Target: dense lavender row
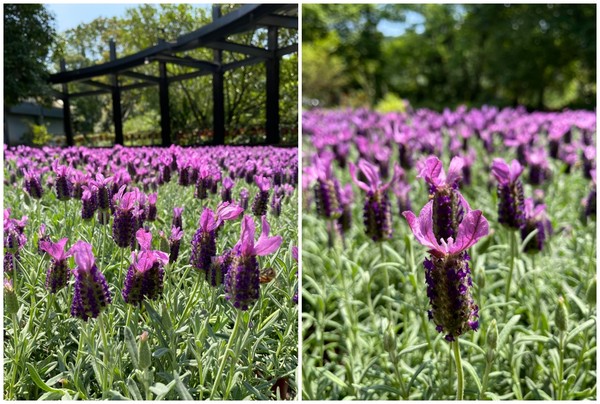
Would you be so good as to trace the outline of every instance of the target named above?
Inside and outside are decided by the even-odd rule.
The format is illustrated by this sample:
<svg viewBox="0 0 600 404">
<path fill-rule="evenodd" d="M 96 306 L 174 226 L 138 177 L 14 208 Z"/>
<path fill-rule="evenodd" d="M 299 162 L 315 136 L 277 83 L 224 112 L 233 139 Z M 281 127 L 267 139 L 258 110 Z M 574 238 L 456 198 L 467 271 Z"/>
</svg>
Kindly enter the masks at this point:
<svg viewBox="0 0 600 404">
<path fill-rule="evenodd" d="M 505 322 L 517 291 L 529 275 L 520 270 L 527 265 L 537 270 L 535 255 L 550 259 L 552 252 L 547 251 L 554 237 L 569 237 L 577 220 L 584 229 L 596 216 L 595 112 L 586 111 L 528 112 L 524 109 L 485 107 L 473 109 L 462 108 L 453 111 L 446 109 L 442 113 L 421 109 L 398 113 L 380 114 L 369 110 L 305 111 L 303 115 L 304 149 L 303 164 L 304 240 L 319 240 L 320 228 L 314 229 L 313 217 L 323 221 L 330 249 L 327 256 L 318 259 L 309 246 L 303 268 L 309 280 L 304 295 L 311 305 L 305 307 L 305 320 L 326 316 L 333 324 L 337 311 L 328 311 L 326 304 L 314 305 L 320 298 L 327 299 L 310 280 L 319 278 L 320 268 L 330 262 L 352 262 L 362 272 L 340 273 L 343 297 L 355 307 L 357 318 L 367 313 L 372 324 L 387 324 L 379 341 L 363 350 L 368 351 L 378 346 L 385 352 L 390 350 L 390 336 L 407 332 L 408 313 L 397 311 L 407 304 L 414 311 L 420 292 L 405 294 L 407 279 L 424 279 L 429 307 L 427 315 L 437 332 L 451 343 L 458 376 L 457 398 L 462 399 L 465 389 L 460 353 L 459 335 L 475 343 L 479 339 L 468 331 L 478 331 L 482 325 L 487 329 L 488 349 L 496 350 L 489 338 L 497 324 L 488 318 L 482 322 L 480 310 L 487 310 L 480 301 L 486 278 L 493 277 L 494 286 L 504 290 L 504 301 L 493 295 L 484 298 L 495 302 L 493 312 L 502 314 L 496 321 L 506 327 L 515 326 Z M 364 329 L 365 335 L 342 337 L 344 326 L 327 331 L 328 325 L 305 328 L 305 338 L 315 371 L 305 368 L 305 372 L 315 375 L 325 370 L 343 379 L 334 389 L 349 382 L 331 359 L 331 355 L 318 341 L 336 341 L 346 338 L 369 338 L 369 322 L 357 320 L 352 329 Z M 557 213 L 547 209 L 547 198 L 555 198 L 556 184 L 564 184 L 563 177 L 577 178 L 576 184 L 587 183 L 587 189 L 574 189 L 566 198 L 579 194 L 581 199 Z M 419 397 L 404 384 L 417 376 L 403 374 L 397 354 L 389 352 L 398 386 L 397 394 L 383 397 Z M 429 256 L 424 258 L 424 272 L 414 272 L 414 255 L 408 231 L 428 250 Z M 410 329 L 419 328 L 431 348 L 432 342 L 421 309 L 414 312 L 420 320 Z M 327 378 L 316 377 L 305 383 L 305 390 L 323 389 Z M 485 367 L 483 388 L 478 380 L 478 398 L 484 397 L 491 365 Z M 587 274 L 580 287 L 595 294 L 595 282 Z M 498 277 L 484 274 L 485 267 L 506 268 Z M 366 291 L 352 294 L 346 286 L 366 283 Z M 496 259 L 492 251 L 507 249 L 508 261 Z M 564 284 L 551 292 L 558 295 L 566 294 L 571 286 Z M 566 394 L 561 387 L 550 393 L 560 400 Z M 572 225 L 564 226 L 566 208 Z M 394 250 L 395 262 L 389 262 L 389 249 Z M 346 395 L 358 394 L 348 384 Z M 471 273 L 475 264 L 479 286 Z M 412 211 L 415 206 L 423 206 L 417 216 Z M 372 293 L 375 281 L 383 288 Z M 555 307 L 561 306 L 562 298 L 553 300 Z M 357 348 L 347 347 L 350 357 Z M 518 283 L 515 287 L 513 279 L 518 271 Z M 376 319 L 380 304 L 385 307 Z M 449 163 L 446 172 L 442 159 Z M 332 307 L 343 307 L 341 302 Z"/>
<path fill-rule="evenodd" d="M 215 296 L 223 292 L 225 299 L 241 311 L 251 310 L 259 298 L 265 272 L 276 272 L 257 257 L 276 253 L 283 245 L 292 256 L 291 245 L 297 238 L 283 240 L 282 235 L 269 236 L 272 223 L 278 233 L 282 231 L 282 210 L 286 225 L 296 207 L 294 201 L 298 176 L 297 150 L 271 147 L 135 148 L 90 149 L 82 147 L 39 149 L 19 146 L 5 149 L 5 194 L 11 194 L 10 202 L 21 201 L 18 205 L 7 205 L 4 214 L 4 256 L 5 292 L 14 304 L 9 311 L 15 315 L 25 298 L 22 286 L 29 262 L 21 262 L 21 255 L 33 252 L 46 262 L 45 289 L 54 296 L 66 287 L 71 298 L 71 316 L 85 320 L 100 318 L 110 304 L 127 304 L 144 309 L 144 301 L 162 300 L 166 284 L 183 283 L 181 268 L 190 268 L 200 276 L 187 293 L 190 302 L 196 299 L 201 283 L 205 282 L 215 290 Z M 256 239 L 256 224 L 261 225 L 261 232 Z M 184 315 L 190 315 L 191 308 L 185 307 Z M 128 313 L 124 326 L 130 326 Z M 23 215 L 18 221 L 15 214 Z"/>
</svg>

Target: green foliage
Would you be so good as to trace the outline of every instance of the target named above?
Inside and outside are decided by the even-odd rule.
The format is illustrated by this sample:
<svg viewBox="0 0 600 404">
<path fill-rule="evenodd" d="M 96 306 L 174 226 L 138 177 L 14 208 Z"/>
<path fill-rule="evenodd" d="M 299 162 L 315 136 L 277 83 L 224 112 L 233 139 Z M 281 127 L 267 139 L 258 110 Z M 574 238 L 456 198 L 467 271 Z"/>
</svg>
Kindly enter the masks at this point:
<svg viewBox="0 0 600 404">
<path fill-rule="evenodd" d="M 469 251 L 473 282 L 473 296 L 479 308 L 480 330 L 459 337 L 465 381 L 465 399 L 571 400 L 596 398 L 596 307 L 594 299 L 586 303 L 585 294 L 596 273 L 596 222 L 580 220 L 582 199 L 589 191 L 589 182 L 579 171 L 565 174 L 565 164 L 551 161 L 552 178 L 544 187 L 547 209 L 555 231 L 540 254 L 522 254 L 523 243 L 519 243 L 510 293 L 506 300 L 505 291 L 511 259 L 510 240 L 514 234 L 497 223 L 497 194 L 489 185 L 489 169 L 492 158 L 477 144 L 478 157 L 472 169 L 473 184 L 460 190 L 473 209 L 481 209 L 490 223 L 490 235 Z M 412 400 L 453 400 L 456 393 L 456 371 L 450 345 L 427 317 L 429 307 L 423 262 L 428 253 L 414 238 L 404 218 L 399 215 L 392 199 L 394 236 L 380 247 L 366 236 L 362 220 L 364 192 L 354 186 L 354 202 L 352 206 L 352 227 L 341 241 L 337 232 L 334 248 L 328 248 L 328 223 L 316 215 L 310 193 L 304 192 L 302 272 L 303 386 L 303 399 Z M 411 187 L 412 210 L 417 212 L 429 199 L 428 185 L 411 170 L 406 173 Z M 334 165 L 332 174 L 342 186 L 352 182 L 348 170 Z M 559 295 L 564 296 L 564 311 L 555 319 Z M 314 151 L 308 141 L 302 147 L 308 158 Z M 359 153 L 352 147 L 347 161 L 356 161 Z M 524 194 L 530 195 L 534 189 L 527 183 Z M 515 156 L 505 153 L 501 156 L 510 160 Z"/>
<path fill-rule="evenodd" d="M 30 128 L 32 136 L 32 144 L 40 146 L 47 145 L 52 139 L 52 135 L 48 131 L 48 127 L 43 124 L 39 125 L 35 124 L 30 124 Z"/>
<path fill-rule="evenodd" d="M 533 108 L 594 108 L 596 96 L 596 8 L 592 5 L 563 5 L 522 4 L 506 6 L 501 4 L 469 5 L 422 4 L 412 5 L 311 5 L 303 5 L 303 50 L 310 54 L 325 53 L 328 45 L 322 38 L 335 35 L 341 40 L 335 51 L 343 67 L 343 79 L 332 83 L 328 93 L 352 93 L 359 90 L 368 97 L 365 104 L 374 105 L 389 93 L 409 100 L 413 106 L 440 109 L 464 104 L 471 105 L 494 104 L 501 106 L 521 104 Z M 383 19 L 404 24 L 405 32 L 401 36 L 384 38 L 376 29 L 377 23 Z M 304 97 L 321 99 L 326 90 L 305 86 Z"/>
<path fill-rule="evenodd" d="M 6 106 L 10 106 L 32 97 L 37 98 L 48 95 L 50 88 L 47 84 L 46 79 L 48 74 L 46 64 L 50 49 L 54 42 L 55 31 L 53 26 L 54 18 L 41 4 L 4 4 L 4 102 Z"/>
</svg>

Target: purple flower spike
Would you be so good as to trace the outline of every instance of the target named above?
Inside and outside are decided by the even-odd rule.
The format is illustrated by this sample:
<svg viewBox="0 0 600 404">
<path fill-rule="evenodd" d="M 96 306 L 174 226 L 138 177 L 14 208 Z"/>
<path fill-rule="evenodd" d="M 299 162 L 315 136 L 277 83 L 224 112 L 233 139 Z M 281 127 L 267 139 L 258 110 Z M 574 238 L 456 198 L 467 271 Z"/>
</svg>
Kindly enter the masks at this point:
<svg viewBox="0 0 600 404">
<path fill-rule="evenodd" d="M 231 190 L 235 184 L 233 180 L 229 177 L 225 177 L 222 182 L 221 197 L 223 202 L 231 202 L 232 200 L 232 194 Z"/>
<path fill-rule="evenodd" d="M 259 280 L 260 272 L 258 262 L 256 257 L 273 253 L 278 249 L 282 242 L 281 236 L 269 237 L 270 227 L 264 215 L 262 218 L 262 229 L 260 237 L 255 243 L 254 239 L 255 233 L 255 226 L 253 220 L 250 216 L 244 216 L 242 223 L 242 227 L 240 239 L 233 250 L 234 257 L 225 278 L 226 299 L 231 301 L 235 308 L 245 310 L 257 300 L 259 296 L 259 288 L 260 284 Z"/>
<path fill-rule="evenodd" d="M 269 192 L 271 185 L 269 179 L 265 177 L 261 176 L 255 176 L 254 181 L 258 187 L 259 191 L 256 195 L 252 205 L 252 211 L 255 217 L 259 217 L 265 215 L 267 211 L 269 196 Z"/>
<path fill-rule="evenodd" d="M 43 194 L 43 188 L 41 184 L 40 173 L 36 171 L 25 170 L 24 173 L 25 180 L 24 183 L 24 187 L 26 191 L 32 198 L 36 199 L 40 199 Z"/>
<path fill-rule="evenodd" d="M 78 241 L 68 252 L 74 256 L 76 266 L 73 272 L 75 280 L 73 300 L 71 308 L 71 313 L 73 317 L 78 317 L 86 321 L 90 318 L 96 318 L 105 307 L 112 301 L 110 292 L 105 278 L 95 264 L 95 259 L 93 255 L 91 245 L 82 241 Z"/>
<path fill-rule="evenodd" d="M 524 203 L 525 223 L 521 230 L 521 235 L 523 242 L 527 237 L 528 235 L 537 229 L 536 235 L 523 247 L 524 251 L 534 253 L 541 251 L 547 238 L 552 232 L 552 226 L 545 210 L 546 206 L 542 204 L 535 205 L 533 198 L 527 198 Z"/>
<path fill-rule="evenodd" d="M 70 168 L 59 164 L 59 160 L 54 160 L 52 164 L 52 169 L 56 175 L 55 188 L 57 199 L 63 201 L 68 200 L 71 196 L 71 190 L 72 186 L 69 178 L 70 174 Z"/>
<path fill-rule="evenodd" d="M 190 265 L 205 275 L 211 264 L 212 257 L 216 255 L 216 235 L 215 231 L 219 226 L 222 220 L 216 219 L 214 212 L 210 208 L 205 208 L 201 215 L 198 229 L 194 235 L 192 241 L 192 250 L 190 260 Z"/>
<path fill-rule="evenodd" d="M 161 296 L 163 288 L 164 266 L 169 262 L 169 258 L 167 254 L 161 251 L 155 251 L 151 250 L 151 245 L 152 237 L 151 233 L 143 229 L 139 229 L 136 234 L 136 238 L 140 246 L 141 252 L 132 254 L 132 265 L 129 267 L 122 292 L 123 299 L 127 303 L 140 306 L 146 297 L 149 299 L 154 300 Z"/>
<path fill-rule="evenodd" d="M 469 210 L 458 226 L 455 241 L 453 237 L 439 240 L 434 233 L 434 200 L 424 206 L 417 218 L 410 210 L 403 213 L 416 239 L 423 245 L 429 249 L 430 257 L 424 261 L 425 275 L 427 286 L 427 294 L 432 308 L 428 313 L 430 319 L 434 321 L 438 332 L 446 333 L 445 339 L 452 342 L 462 334 L 470 330 L 478 330 L 478 307 L 474 302 L 471 293 L 472 280 L 468 263 L 469 257 L 466 251 L 489 232 L 488 222 L 479 210 Z"/>
<path fill-rule="evenodd" d="M 154 193 L 148 196 L 148 205 L 146 219 L 148 221 L 154 221 L 156 220 L 157 212 L 156 204 L 157 200 L 157 195 L 158 194 Z"/>
<path fill-rule="evenodd" d="M 172 227 L 170 236 L 168 241 L 169 243 L 169 263 L 173 263 L 177 260 L 179 253 L 180 246 L 183 235 L 184 234 L 182 230 L 176 227 Z"/>
<path fill-rule="evenodd" d="M 66 286 L 69 278 L 70 273 L 67 263 L 67 258 L 71 255 L 64 250 L 68 239 L 64 238 L 55 243 L 47 241 L 42 241 L 40 244 L 41 249 L 49 254 L 51 258 L 51 263 L 47 270 L 45 287 L 52 293 L 57 293 L 62 288 Z"/>
<path fill-rule="evenodd" d="M 492 164 L 492 174 L 498 182 L 498 186 L 497 190 L 499 202 L 498 209 L 498 221 L 502 224 L 514 229 L 519 229 L 523 227 L 524 223 L 524 199 L 523 186 L 519 177 L 523 170 L 523 168 L 517 160 L 512 160 L 510 167 L 503 159 L 495 158 Z"/>
<path fill-rule="evenodd" d="M 419 177 L 424 178 L 432 189 L 430 193 L 434 193 L 438 188 L 456 188 L 462 176 L 462 170 L 464 165 L 464 161 L 462 157 L 455 157 L 451 160 L 447 175 L 444 171 L 441 160 L 434 156 L 430 156 L 425 162 L 424 166 L 419 173 Z"/>
<path fill-rule="evenodd" d="M 318 215 L 326 219 L 335 219 L 339 217 L 341 213 L 340 198 L 340 188 L 338 180 L 333 175 L 331 166 L 332 158 L 325 158 L 314 157 L 314 163 L 313 176 L 316 181 L 314 188 L 315 201 Z"/>
<path fill-rule="evenodd" d="M 369 184 L 363 182 L 357 179 L 356 172 L 356 166 L 350 162 L 349 167 L 350 174 L 353 180 L 358 187 L 367 192 L 363 213 L 366 234 L 374 241 L 380 241 L 392 238 L 392 225 L 391 208 L 387 191 L 391 184 L 399 179 L 401 175 L 401 168 L 396 165 L 394 169 L 394 177 L 390 182 L 383 184 L 380 179 L 378 167 L 364 160 L 360 160 L 358 164 L 359 168 L 366 178 Z"/>
<path fill-rule="evenodd" d="M 177 227 L 181 229 L 183 229 L 182 224 L 182 213 L 184 209 L 183 207 L 175 207 L 174 209 L 173 207 L 173 212 L 172 227 Z"/>
</svg>

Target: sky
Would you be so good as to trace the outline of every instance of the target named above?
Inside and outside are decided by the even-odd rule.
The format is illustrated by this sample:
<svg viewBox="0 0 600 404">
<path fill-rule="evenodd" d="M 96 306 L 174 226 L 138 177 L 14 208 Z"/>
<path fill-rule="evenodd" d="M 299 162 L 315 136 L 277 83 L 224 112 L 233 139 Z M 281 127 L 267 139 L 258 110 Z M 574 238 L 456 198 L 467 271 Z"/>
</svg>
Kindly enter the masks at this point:
<svg viewBox="0 0 600 404">
<path fill-rule="evenodd" d="M 124 16 L 127 9 L 137 7 L 140 3 L 112 4 L 56 4 L 46 4 L 47 9 L 51 11 L 56 16 L 56 28 L 58 32 L 63 32 L 69 29 L 73 28 L 82 23 L 88 23 L 99 17 L 105 17 Z"/>
<path fill-rule="evenodd" d="M 63 32 L 69 29 L 73 28 L 82 23 L 88 23 L 99 17 L 119 17 L 124 16 L 127 9 L 138 7 L 141 3 L 97 4 L 87 3 L 89 4 L 60 4 L 52 3 L 45 6 L 56 16 L 56 28 L 58 32 Z M 408 13 L 406 23 L 400 23 L 387 20 L 382 20 L 378 25 L 378 30 L 386 36 L 392 37 L 402 35 L 408 25 L 417 24 L 422 21 L 416 13 Z"/>
</svg>

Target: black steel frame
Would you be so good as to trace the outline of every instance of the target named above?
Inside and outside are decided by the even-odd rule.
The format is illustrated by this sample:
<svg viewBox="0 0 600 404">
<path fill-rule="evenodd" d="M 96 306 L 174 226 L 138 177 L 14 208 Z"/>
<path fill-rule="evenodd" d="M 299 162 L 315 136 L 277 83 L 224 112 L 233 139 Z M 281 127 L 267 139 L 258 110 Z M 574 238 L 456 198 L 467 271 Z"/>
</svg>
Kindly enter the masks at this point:
<svg viewBox="0 0 600 404">
<path fill-rule="evenodd" d="M 116 144 L 124 144 L 121 103 L 121 92 L 130 90 L 158 85 L 160 104 L 162 146 L 171 145 L 171 130 L 169 108 L 169 87 L 171 83 L 212 74 L 213 108 L 213 144 L 225 144 L 224 73 L 230 70 L 259 63 L 266 63 L 266 144 L 276 144 L 280 142 L 279 115 L 280 59 L 284 56 L 298 51 L 297 43 L 282 48 L 278 48 L 278 28 L 298 29 L 297 4 L 267 4 L 255 5 L 249 4 L 222 16 L 220 5 L 213 5 L 212 14 L 213 22 L 179 38 L 174 42 L 159 40 L 157 45 L 128 56 L 117 58 L 115 41 L 110 42 L 110 58 L 109 62 L 67 72 L 64 61 L 61 62 L 61 72 L 51 75 L 49 79 L 52 84 L 61 84 L 61 91 L 56 92 L 57 98 L 63 99 L 64 117 L 64 130 L 68 145 L 74 144 L 71 121 L 70 98 L 111 93 Z M 264 26 L 268 29 L 267 49 L 235 43 L 228 40 L 229 36 L 253 31 Z M 213 58 L 210 62 L 176 54 L 198 48 L 213 48 Z M 157 77 L 130 70 L 153 61 L 159 64 L 159 76 Z M 195 68 L 194 72 L 173 76 L 168 76 L 167 67 L 169 63 Z M 222 63 L 223 51 L 247 55 L 244 59 L 226 64 Z M 81 82 L 96 89 L 74 93 L 69 92 L 68 83 Z M 134 78 L 140 82 L 126 85 L 120 85 L 119 76 Z M 110 85 L 92 79 L 103 76 L 111 76 Z"/>
</svg>

